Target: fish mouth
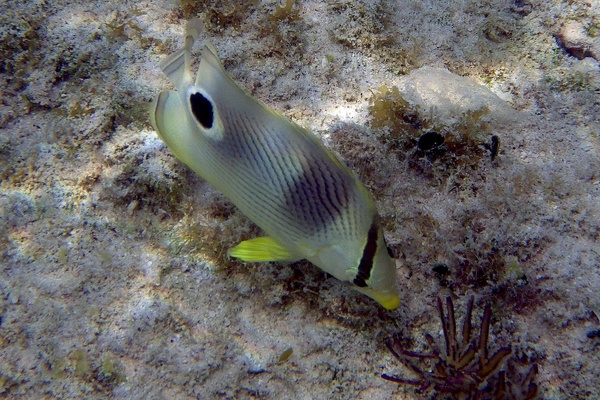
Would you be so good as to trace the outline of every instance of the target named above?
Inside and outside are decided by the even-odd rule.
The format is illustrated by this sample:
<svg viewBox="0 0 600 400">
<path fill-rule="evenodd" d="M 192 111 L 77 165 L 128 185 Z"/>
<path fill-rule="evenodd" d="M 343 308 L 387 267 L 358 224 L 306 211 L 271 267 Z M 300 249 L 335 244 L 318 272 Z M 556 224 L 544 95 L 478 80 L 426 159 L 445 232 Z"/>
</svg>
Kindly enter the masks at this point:
<svg viewBox="0 0 600 400">
<path fill-rule="evenodd" d="M 398 308 L 400 304 L 400 299 L 398 295 L 384 294 L 386 295 L 383 295 L 378 298 L 374 298 L 378 303 L 388 310 L 394 310 Z"/>
<path fill-rule="evenodd" d="M 361 288 L 355 286 L 355 289 L 368 296 L 377 302 L 383 307 L 388 310 L 394 310 L 398 308 L 400 304 L 400 299 L 398 294 L 394 293 L 379 291 L 375 290 L 371 288 Z"/>
</svg>

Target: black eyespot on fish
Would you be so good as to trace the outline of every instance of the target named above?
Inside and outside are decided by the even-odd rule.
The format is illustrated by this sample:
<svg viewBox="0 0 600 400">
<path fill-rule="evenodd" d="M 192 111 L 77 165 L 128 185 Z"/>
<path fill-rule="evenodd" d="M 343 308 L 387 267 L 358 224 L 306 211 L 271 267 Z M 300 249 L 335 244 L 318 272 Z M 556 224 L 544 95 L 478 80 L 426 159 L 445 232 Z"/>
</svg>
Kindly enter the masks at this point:
<svg viewBox="0 0 600 400">
<path fill-rule="evenodd" d="M 417 146 L 420 150 L 425 151 L 431 150 L 438 147 L 444 143 L 444 137 L 440 134 L 436 132 L 427 132 L 422 135 L 418 140 Z"/>
<path fill-rule="evenodd" d="M 202 126 L 203 128 L 208 129 L 212 128 L 214 120 L 213 110 L 213 106 L 211 102 L 205 96 L 200 93 L 194 93 L 190 95 L 190 103 L 192 111 L 197 120 Z"/>
</svg>

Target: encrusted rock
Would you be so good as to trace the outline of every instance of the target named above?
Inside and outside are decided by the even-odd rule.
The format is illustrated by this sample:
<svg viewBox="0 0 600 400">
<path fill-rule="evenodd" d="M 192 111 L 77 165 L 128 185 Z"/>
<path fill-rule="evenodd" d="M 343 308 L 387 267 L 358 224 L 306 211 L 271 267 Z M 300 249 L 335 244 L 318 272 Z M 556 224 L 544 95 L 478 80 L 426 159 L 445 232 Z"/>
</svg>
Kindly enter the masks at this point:
<svg viewBox="0 0 600 400">
<path fill-rule="evenodd" d="M 579 59 L 583 59 L 587 57 L 592 57 L 600 62 L 600 37 L 593 37 L 588 35 L 584 26 L 582 23 L 575 21 L 569 21 L 564 24 L 559 32 L 555 36 L 557 43 L 567 51 L 571 55 Z"/>
</svg>

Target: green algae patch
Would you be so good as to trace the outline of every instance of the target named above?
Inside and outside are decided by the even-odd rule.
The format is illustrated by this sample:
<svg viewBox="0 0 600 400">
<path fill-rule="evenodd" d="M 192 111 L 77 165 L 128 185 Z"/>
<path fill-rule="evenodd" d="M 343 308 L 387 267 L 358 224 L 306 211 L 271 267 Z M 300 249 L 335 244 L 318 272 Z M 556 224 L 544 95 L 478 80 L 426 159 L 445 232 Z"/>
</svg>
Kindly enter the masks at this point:
<svg viewBox="0 0 600 400">
<path fill-rule="evenodd" d="M 124 374 L 122 366 L 117 362 L 110 359 L 105 359 L 102 363 L 98 371 L 97 377 L 96 377 L 99 383 L 104 386 L 111 386 L 120 384 L 126 381 L 126 377 Z"/>
<path fill-rule="evenodd" d="M 74 371 L 73 370 L 74 375 L 82 377 L 87 376 L 91 373 L 90 365 L 85 352 L 83 349 L 78 349 L 74 351 L 72 358 L 75 366 Z"/>
<path fill-rule="evenodd" d="M 290 346 L 290 348 L 287 348 L 280 356 L 278 360 L 279 363 L 281 363 L 285 362 L 290 359 L 293 354 L 293 350 Z"/>
</svg>

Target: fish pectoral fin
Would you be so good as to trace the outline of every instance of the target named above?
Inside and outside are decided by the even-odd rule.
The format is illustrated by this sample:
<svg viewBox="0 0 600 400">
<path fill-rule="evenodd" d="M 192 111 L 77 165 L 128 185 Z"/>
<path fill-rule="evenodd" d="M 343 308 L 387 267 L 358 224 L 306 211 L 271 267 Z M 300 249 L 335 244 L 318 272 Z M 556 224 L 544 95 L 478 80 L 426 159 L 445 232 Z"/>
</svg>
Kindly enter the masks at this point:
<svg viewBox="0 0 600 400">
<path fill-rule="evenodd" d="M 253 239 L 247 240 L 240 243 L 228 251 L 228 255 L 249 262 L 285 261 L 297 261 L 303 258 L 295 254 L 287 248 L 283 246 L 270 237 L 259 237 Z"/>
</svg>

